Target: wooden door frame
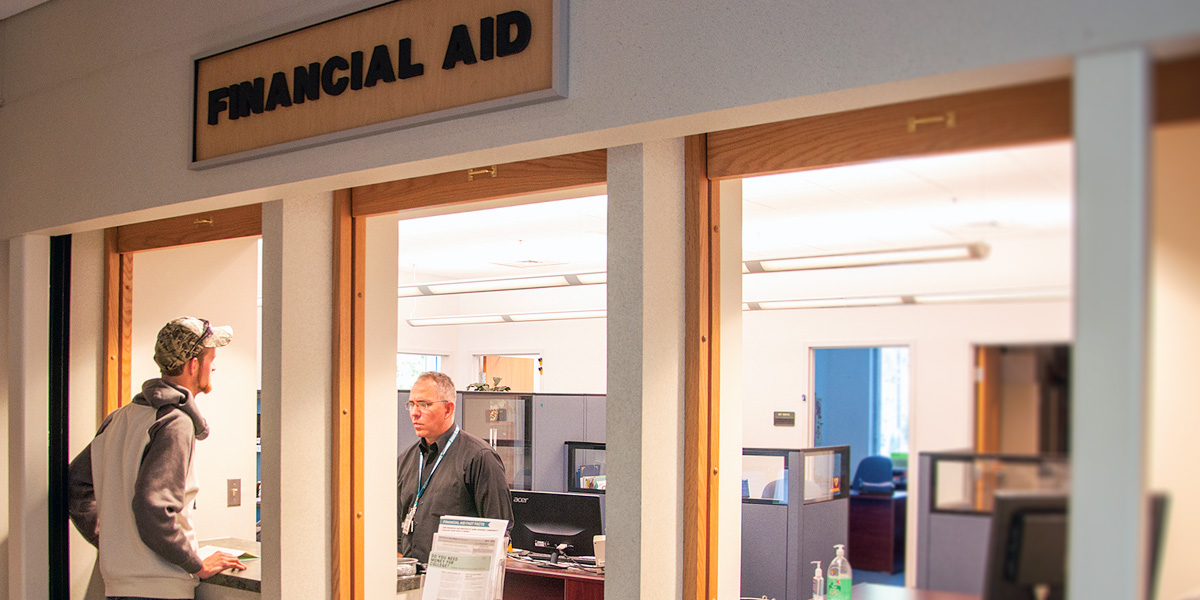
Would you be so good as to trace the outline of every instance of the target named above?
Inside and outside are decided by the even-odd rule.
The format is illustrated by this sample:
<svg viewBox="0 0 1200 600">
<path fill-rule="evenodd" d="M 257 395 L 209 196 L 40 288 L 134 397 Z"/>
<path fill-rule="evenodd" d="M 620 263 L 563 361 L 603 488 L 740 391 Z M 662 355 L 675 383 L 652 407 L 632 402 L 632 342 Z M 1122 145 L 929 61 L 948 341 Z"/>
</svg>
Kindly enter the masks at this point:
<svg viewBox="0 0 1200 600">
<path fill-rule="evenodd" d="M 100 413 L 100 419 L 130 400 L 131 391 L 131 359 L 133 304 L 133 255 L 139 252 L 243 237 L 260 236 L 262 228 L 261 204 L 255 204 L 109 228 L 104 231 L 104 325 L 103 342 L 105 355 Z"/>
<path fill-rule="evenodd" d="M 586 152 L 473 168 L 335 191 L 334 311 L 334 368 L 333 547 L 333 595 L 336 600 L 362 600 L 365 596 L 364 566 L 365 500 L 363 493 L 364 466 L 365 372 L 365 331 L 366 218 L 414 209 L 441 207 L 509 198 L 533 193 L 575 189 L 607 183 L 607 150 Z"/>
<path fill-rule="evenodd" d="M 683 598 L 690 600 L 716 599 L 718 592 L 720 388 L 720 206 L 719 183 L 710 180 L 708 135 L 703 134 L 685 137 L 685 257 L 684 506 Z"/>
</svg>

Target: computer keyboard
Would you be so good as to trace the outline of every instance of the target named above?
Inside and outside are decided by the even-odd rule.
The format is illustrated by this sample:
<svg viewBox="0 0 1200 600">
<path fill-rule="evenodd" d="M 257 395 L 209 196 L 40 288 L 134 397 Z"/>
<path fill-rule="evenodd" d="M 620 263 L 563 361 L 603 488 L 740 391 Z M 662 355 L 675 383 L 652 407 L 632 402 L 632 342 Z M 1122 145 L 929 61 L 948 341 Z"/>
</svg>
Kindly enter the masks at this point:
<svg viewBox="0 0 1200 600">
<path fill-rule="evenodd" d="M 575 564 L 586 566 L 596 566 L 596 561 L 594 556 L 581 556 L 577 557 L 567 556 L 559 556 L 558 563 L 566 565 Z M 533 552 L 529 552 L 526 557 L 535 562 L 550 562 L 550 554 Z"/>
</svg>

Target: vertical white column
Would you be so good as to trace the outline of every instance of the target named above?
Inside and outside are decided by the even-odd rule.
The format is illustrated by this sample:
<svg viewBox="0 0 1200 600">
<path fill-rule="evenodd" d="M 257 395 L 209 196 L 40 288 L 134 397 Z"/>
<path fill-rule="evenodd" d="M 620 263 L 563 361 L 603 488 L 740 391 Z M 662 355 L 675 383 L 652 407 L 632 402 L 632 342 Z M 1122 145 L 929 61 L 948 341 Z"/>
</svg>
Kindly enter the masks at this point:
<svg viewBox="0 0 1200 600">
<path fill-rule="evenodd" d="M 72 234 L 71 253 L 71 296 L 69 414 L 69 459 L 73 459 L 93 438 L 99 424 L 98 416 L 102 402 L 102 372 L 104 364 L 104 236 L 102 230 Z M 103 584 L 99 571 L 96 549 L 84 540 L 74 527 L 70 525 L 70 597 L 75 600 L 103 597 Z"/>
<path fill-rule="evenodd" d="M 1144 511 L 1146 397 L 1148 253 L 1150 65 L 1143 49 L 1128 49 L 1081 57 L 1076 62 L 1074 85 L 1074 125 L 1077 159 L 1077 300 L 1072 409 L 1072 492 L 1069 534 L 1069 594 L 1072 599 L 1143 598 L 1146 521 Z"/>
<path fill-rule="evenodd" d="M 272 599 L 332 596 L 330 571 L 332 539 L 331 517 L 332 375 L 333 213 L 332 194 L 322 193 L 263 204 L 262 317 L 262 536 L 263 562 L 262 597 Z"/>
<path fill-rule="evenodd" d="M 48 596 L 48 411 L 48 369 L 49 236 L 27 235 L 9 240 L 9 306 L 8 357 L 9 443 L 8 481 L 9 489 L 8 598 L 44 598 Z"/>
<path fill-rule="evenodd" d="M 607 339 L 608 371 L 607 433 L 609 492 L 607 499 L 607 561 L 606 598 L 678 598 L 682 595 L 684 330 L 684 141 L 678 138 L 610 149 L 608 153 L 608 230 Z"/>
<path fill-rule="evenodd" d="M 370 599 L 392 597 L 396 594 L 395 557 L 397 542 L 397 514 L 396 471 L 398 447 L 398 410 L 396 380 L 396 361 L 398 326 L 398 218 L 395 214 L 368 218 L 366 225 L 365 326 L 365 356 L 364 462 L 364 574 L 366 595 Z M 466 382 L 455 382 L 461 390 Z"/>
<path fill-rule="evenodd" d="M 720 478 L 718 521 L 718 581 L 717 598 L 739 598 L 741 589 L 741 520 L 742 508 L 741 485 L 743 435 L 743 392 L 742 231 L 742 183 L 739 179 L 719 182 L 720 204 L 719 238 L 720 248 L 720 399 L 719 468 Z"/>
</svg>

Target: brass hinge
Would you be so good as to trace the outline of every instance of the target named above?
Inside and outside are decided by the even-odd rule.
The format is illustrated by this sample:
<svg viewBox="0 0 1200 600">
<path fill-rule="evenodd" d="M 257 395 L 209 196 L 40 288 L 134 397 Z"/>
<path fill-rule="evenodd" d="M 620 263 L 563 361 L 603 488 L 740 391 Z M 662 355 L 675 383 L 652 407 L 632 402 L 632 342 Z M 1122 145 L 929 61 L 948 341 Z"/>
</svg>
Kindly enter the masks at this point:
<svg viewBox="0 0 1200 600">
<path fill-rule="evenodd" d="M 491 167 L 479 169 L 472 169 L 467 171 L 467 177 L 468 181 L 473 181 L 476 176 L 481 176 L 490 173 L 492 178 L 496 178 L 498 174 L 498 169 L 496 165 L 491 166 Z"/>
<path fill-rule="evenodd" d="M 956 115 L 954 111 L 947 111 L 944 115 L 940 115 L 921 117 L 910 116 L 907 120 L 907 131 L 914 134 L 919 126 L 928 124 L 944 123 L 947 129 L 956 127 Z"/>
</svg>

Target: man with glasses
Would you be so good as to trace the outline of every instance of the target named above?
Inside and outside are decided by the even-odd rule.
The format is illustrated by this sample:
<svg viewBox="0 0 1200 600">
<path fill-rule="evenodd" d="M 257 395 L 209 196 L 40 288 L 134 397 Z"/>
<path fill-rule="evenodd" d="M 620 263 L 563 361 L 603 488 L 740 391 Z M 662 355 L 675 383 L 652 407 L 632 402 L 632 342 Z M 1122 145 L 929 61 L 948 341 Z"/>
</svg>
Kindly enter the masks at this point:
<svg viewBox="0 0 1200 600">
<path fill-rule="evenodd" d="M 462 430 L 454 421 L 456 390 L 450 378 L 439 371 L 420 374 L 412 387 L 406 407 L 419 441 L 403 452 L 398 461 L 398 551 L 401 555 L 415 558 L 422 563 L 427 562 L 434 534 L 437 530 L 442 516 L 465 516 L 507 520 L 511 529 L 512 516 L 511 501 L 503 464 L 498 454 L 484 441 Z"/>
<path fill-rule="evenodd" d="M 69 512 L 73 523 L 86 540 L 99 548 L 99 561 L 107 598 L 192 599 L 198 581 L 230 568 L 241 570 L 246 566 L 232 556 L 219 552 L 201 560 L 190 512 L 199 487 L 194 467 L 195 440 L 207 438 L 208 428 L 194 401 L 197 394 L 210 392 L 215 350 L 230 343 L 233 331 L 228 327 L 212 327 L 206 320 L 183 316 L 167 323 L 158 333 L 154 356 L 162 377 L 146 381 L 131 402 L 106 416 L 92 442 L 69 465 Z"/>
</svg>

